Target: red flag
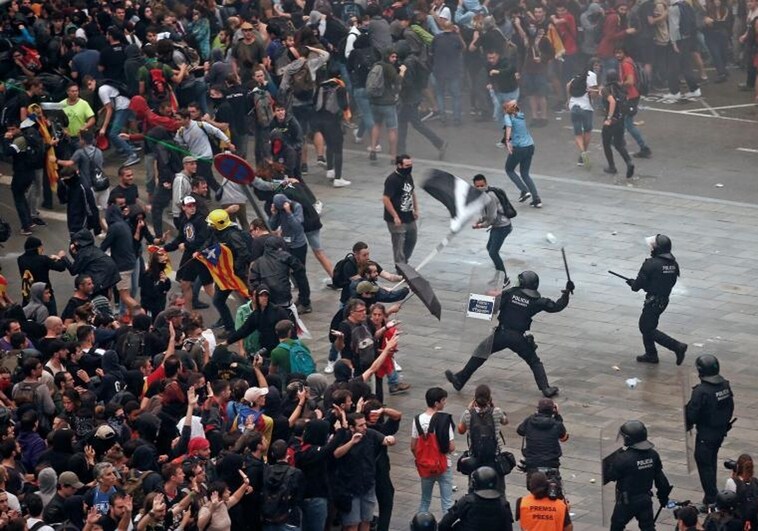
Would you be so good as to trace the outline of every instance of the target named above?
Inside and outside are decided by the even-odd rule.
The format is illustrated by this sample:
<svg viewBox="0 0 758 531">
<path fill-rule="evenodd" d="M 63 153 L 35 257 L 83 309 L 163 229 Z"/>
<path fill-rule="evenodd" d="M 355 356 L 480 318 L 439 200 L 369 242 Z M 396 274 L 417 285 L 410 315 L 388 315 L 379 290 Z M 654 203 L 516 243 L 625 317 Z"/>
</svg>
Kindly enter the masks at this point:
<svg viewBox="0 0 758 531">
<path fill-rule="evenodd" d="M 234 271 L 234 260 L 232 252 L 230 248 L 223 244 L 216 244 L 196 254 L 195 258 L 207 267 L 219 289 L 237 291 L 248 299 L 250 296 L 246 283 L 237 276 Z"/>
</svg>

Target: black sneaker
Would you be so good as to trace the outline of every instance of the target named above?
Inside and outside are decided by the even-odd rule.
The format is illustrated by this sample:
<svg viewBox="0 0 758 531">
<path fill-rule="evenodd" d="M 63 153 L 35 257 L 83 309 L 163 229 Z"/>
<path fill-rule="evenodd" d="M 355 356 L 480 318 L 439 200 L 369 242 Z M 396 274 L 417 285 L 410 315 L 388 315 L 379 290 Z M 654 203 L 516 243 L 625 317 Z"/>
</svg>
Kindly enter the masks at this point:
<svg viewBox="0 0 758 531">
<path fill-rule="evenodd" d="M 541 390 L 542 393 L 545 397 L 550 398 L 558 394 L 559 392 L 559 388 L 554 386 L 549 386 Z"/>
<path fill-rule="evenodd" d="M 298 312 L 298 314 L 305 314 L 312 313 L 313 310 L 311 305 L 304 305 L 299 303 L 295 306 Z"/>
<path fill-rule="evenodd" d="M 627 179 L 631 179 L 634 175 L 635 167 L 633 164 L 628 164 L 627 166 L 626 177 Z"/>
<path fill-rule="evenodd" d="M 33 217 L 32 220 L 33 224 L 39 226 L 46 226 L 47 224 L 44 220 L 39 217 Z"/>
<path fill-rule="evenodd" d="M 543 205 L 542 204 L 541 200 L 538 199 L 533 201 L 529 204 L 534 208 L 542 208 Z"/>
<path fill-rule="evenodd" d="M 658 364 L 659 360 L 657 356 L 650 356 L 646 354 L 645 355 L 637 356 L 636 359 L 637 362 L 643 363 Z"/>
<path fill-rule="evenodd" d="M 302 163 L 301 166 L 301 174 L 305 175 L 308 174 L 309 170 L 308 165 L 307 163 Z"/>
<path fill-rule="evenodd" d="M 603 169 L 604 173 L 614 175 L 618 173 L 616 168 L 614 167 L 607 167 Z"/>
<path fill-rule="evenodd" d="M 682 343 L 681 345 L 680 343 L 680 348 L 675 351 L 676 357 L 676 365 L 679 366 L 681 365 L 685 357 L 685 354 L 688 348 L 687 344 Z"/>
<path fill-rule="evenodd" d="M 646 159 L 651 158 L 652 154 L 652 152 L 649 147 L 645 147 L 638 152 L 633 154 L 633 157 Z"/>
<path fill-rule="evenodd" d="M 520 195 L 520 196 L 518 201 L 522 203 L 531 198 L 531 193 L 529 192 L 522 192 Z"/>
<path fill-rule="evenodd" d="M 317 164 L 321 166 L 327 166 L 327 164 L 326 160 L 324 156 L 318 156 L 317 159 Z"/>
<path fill-rule="evenodd" d="M 369 160 L 373 162 L 377 161 L 377 152 L 372 150 L 369 154 Z"/>
<path fill-rule="evenodd" d="M 450 370 L 446 370 L 445 373 L 446 379 L 452 384 L 456 391 L 460 391 L 463 387 L 463 385 L 458 379 L 456 375 Z"/>
<path fill-rule="evenodd" d="M 580 154 L 577 161 L 577 166 L 583 167 L 584 165 L 584 160 L 581 154 Z"/>
</svg>

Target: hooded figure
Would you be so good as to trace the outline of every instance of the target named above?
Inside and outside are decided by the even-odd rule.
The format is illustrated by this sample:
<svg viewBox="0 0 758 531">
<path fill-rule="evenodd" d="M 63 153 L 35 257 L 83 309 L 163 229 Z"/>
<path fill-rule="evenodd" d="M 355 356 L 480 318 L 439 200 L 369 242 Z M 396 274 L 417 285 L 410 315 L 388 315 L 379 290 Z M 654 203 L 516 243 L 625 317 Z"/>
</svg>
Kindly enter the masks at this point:
<svg viewBox="0 0 758 531">
<path fill-rule="evenodd" d="M 45 320 L 49 316 L 49 312 L 43 300 L 44 293 L 47 288 L 45 282 L 36 282 L 32 284 L 30 291 L 30 301 L 23 309 L 25 315 L 27 319 L 43 325 Z"/>
<path fill-rule="evenodd" d="M 93 190 L 89 185 L 89 179 L 84 179 L 77 171 L 67 174 L 61 172 L 61 178 L 58 182 L 57 194 L 61 203 L 67 205 L 67 226 L 70 233 L 74 235 L 82 230 L 91 229 L 98 235 L 101 231 L 98 209 Z"/>
<path fill-rule="evenodd" d="M 124 387 L 126 380 L 127 371 L 119 362 L 119 356 L 115 350 L 108 350 L 103 354 L 102 361 L 102 369 L 104 373 L 102 380 L 102 384 L 99 389 L 98 395 L 98 399 L 107 404 Z"/>
<path fill-rule="evenodd" d="M 260 336 L 259 340 L 261 347 L 265 348 L 270 353 L 279 343 L 275 328 L 276 323 L 290 318 L 288 312 L 283 308 L 275 304 L 268 285 L 260 282 L 255 289 L 254 295 L 256 303 L 255 309 L 247 318 L 241 327 L 240 327 L 227 338 L 227 343 L 232 344 L 239 340 L 247 337 L 255 331 L 259 331 Z M 265 245 L 272 240 L 282 241 L 277 237 L 267 238 Z M 269 299 L 265 306 L 260 302 L 262 298 Z M 254 264 L 260 261 L 260 257 Z"/>
<path fill-rule="evenodd" d="M 132 231 L 120 208 L 117 204 L 111 204 L 106 211 L 105 218 L 108 225 L 107 234 L 100 247 L 104 251 L 110 250 L 110 255 L 115 262 L 120 272 L 130 271 L 135 268 L 136 258 L 133 241 L 134 241 Z"/>
<path fill-rule="evenodd" d="M 140 47 L 135 44 L 129 44 L 124 50 L 126 57 L 124 64 L 124 71 L 128 86 L 133 94 L 139 94 L 139 86 L 138 71 L 145 63 Z"/>
<path fill-rule="evenodd" d="M 38 476 L 39 491 L 35 492 L 42 500 L 44 509 L 50 501 L 55 495 L 57 491 L 57 484 L 58 476 L 55 470 L 50 467 L 40 470 Z"/>
<path fill-rule="evenodd" d="M 63 258 L 71 275 L 87 274 L 91 276 L 95 287 L 94 293 L 101 294 L 117 284 L 120 279 L 119 271 L 113 259 L 96 246 L 93 234 L 89 230 L 83 229 L 75 233 L 72 237 L 71 245 L 75 247 L 72 253 L 74 257 L 73 263 L 67 257 Z"/>
<path fill-rule="evenodd" d="M 67 428 L 63 428 L 57 430 L 52 433 L 52 440 L 51 447 L 44 453 L 40 457 L 39 463 L 48 465 L 58 475 L 70 469 L 69 462 L 74 452 L 73 446 L 74 430 Z M 40 486 L 42 480 L 40 476 Z"/>
<path fill-rule="evenodd" d="M 265 283 L 269 290 L 269 304 L 286 307 L 292 303 L 292 296 L 289 277 L 291 273 L 294 278 L 299 290 L 299 302 L 305 306 L 310 305 L 310 287 L 305 272 L 305 266 L 291 254 L 285 250 L 285 242 L 280 238 L 268 238 L 264 244 L 264 254 L 251 265 L 249 283 L 254 289 Z"/>
</svg>

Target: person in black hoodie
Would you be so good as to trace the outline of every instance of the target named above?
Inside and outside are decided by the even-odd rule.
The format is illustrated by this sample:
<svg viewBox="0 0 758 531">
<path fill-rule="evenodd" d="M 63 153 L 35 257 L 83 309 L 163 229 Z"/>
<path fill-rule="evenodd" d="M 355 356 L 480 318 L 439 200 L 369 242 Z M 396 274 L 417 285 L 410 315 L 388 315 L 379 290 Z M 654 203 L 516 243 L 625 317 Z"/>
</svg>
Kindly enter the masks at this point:
<svg viewBox="0 0 758 531">
<path fill-rule="evenodd" d="M 17 258 L 19 272 L 22 283 L 22 306 L 28 305 L 31 285 L 36 282 L 44 282 L 51 295 L 50 300 L 46 305 L 51 315 L 57 315 L 57 306 L 49 276 L 50 270 L 62 272 L 66 270 L 66 265 L 59 255 L 49 256 L 45 255 L 42 242 L 39 238 L 30 235 L 27 239 L 24 245 L 25 252 Z"/>
<path fill-rule="evenodd" d="M 11 188 L 15 206 L 20 220 L 22 235 L 31 235 L 31 228 L 35 225 L 30 206 L 25 194 L 34 182 L 35 172 L 40 166 L 43 155 L 43 145 L 42 140 L 38 132 L 34 130 L 35 122 L 28 118 L 21 123 L 20 129 L 18 123 L 8 123 L 2 146 L 4 155 L 12 157 L 13 173 Z"/>
<path fill-rule="evenodd" d="M 396 46 L 399 62 L 406 67 L 405 75 L 401 78 L 401 86 L 399 94 L 398 115 L 398 153 L 406 153 L 406 142 L 409 123 L 432 144 L 438 151 L 438 157 L 442 161 L 448 144 L 422 122 L 418 110 L 419 105 L 423 98 L 423 93 L 427 87 L 430 73 L 426 65 L 420 61 L 416 55 L 410 53 L 410 47 L 406 41 L 400 41 Z"/>
<path fill-rule="evenodd" d="M 231 334 L 230 334 L 225 343 L 232 344 L 248 336 L 258 329 L 260 336 L 260 346 L 268 350 L 267 355 L 279 344 L 279 340 L 275 331 L 275 324 L 281 320 L 289 319 L 289 313 L 283 308 L 270 302 L 270 292 L 268 287 L 264 284 L 260 284 L 254 292 L 253 297 L 255 308 L 240 328 Z"/>
<path fill-rule="evenodd" d="M 360 34 L 355 40 L 353 49 L 348 57 L 347 66 L 353 90 L 353 95 L 355 103 L 360 115 L 360 124 L 354 135 L 356 141 L 360 142 L 366 131 L 370 134 L 374 124 L 370 103 L 365 87 L 368 74 L 374 64 L 381 59 L 379 52 L 371 44 L 369 34 Z"/>
<path fill-rule="evenodd" d="M 119 357 L 115 350 L 108 350 L 103 354 L 102 363 L 102 369 L 104 373 L 100 387 L 97 394 L 100 401 L 107 403 L 115 396 L 118 391 L 124 387 L 126 380 L 126 370 L 119 362 Z"/>
<path fill-rule="evenodd" d="M 131 277 L 136 266 L 136 256 L 134 250 L 134 241 L 131 229 L 124 215 L 128 215 L 128 208 L 125 197 L 118 195 L 113 198 L 115 202 L 108 207 L 105 217 L 108 227 L 106 236 L 100 246 L 102 251 L 110 251 L 110 255 L 116 264 L 120 278 L 116 286 L 120 299 L 130 310 L 136 306 L 137 302 L 131 296 Z"/>
<path fill-rule="evenodd" d="M 567 441 L 569 436 L 563 423 L 562 417 L 558 412 L 557 404 L 549 398 L 542 398 L 538 404 L 537 412 L 524 420 L 517 428 L 517 433 L 525 439 L 522 451 L 524 458 L 528 481 L 530 474 L 538 468 L 553 468 L 558 469 L 560 465 L 560 458 L 562 454 L 561 443 Z"/>
<path fill-rule="evenodd" d="M 292 295 L 289 278 L 291 273 L 298 288 L 298 298 L 297 305 L 310 308 L 310 286 L 305 271 L 304 265 L 291 254 L 285 250 L 285 242 L 280 238 L 271 238 L 264 243 L 264 255 L 254 262 L 250 268 L 249 285 L 255 289 L 265 284 L 270 297 L 270 303 L 285 308 L 292 304 Z"/>
<path fill-rule="evenodd" d="M 328 464 L 337 445 L 338 439 L 333 438 L 329 441 L 329 423 L 325 420 L 315 419 L 308 422 L 305 427 L 300 448 L 295 454 L 295 466 L 303 472 L 303 499 L 301 507 L 303 512 L 303 522 L 302 531 L 323 531 L 327 518 L 329 502 L 331 498 L 330 486 L 328 479 Z"/>
<path fill-rule="evenodd" d="M 140 303 L 145 310 L 151 317 L 153 321 L 157 315 L 165 309 L 166 305 L 166 297 L 171 288 L 171 281 L 166 274 L 166 270 L 168 263 L 168 255 L 164 249 L 157 249 L 150 257 L 148 266 L 145 270 L 141 272 L 140 281 Z"/>
<path fill-rule="evenodd" d="M 69 462 L 74 452 L 73 446 L 74 432 L 71 428 L 61 428 L 53 432 L 51 436 L 51 445 L 49 449 L 41 455 L 37 465 L 47 465 L 54 469 L 58 476 L 64 472 L 70 469 Z"/>
<path fill-rule="evenodd" d="M 333 64 L 329 72 L 330 78 L 320 83 L 317 90 L 315 104 L 315 113 L 312 120 L 312 125 L 315 130 L 323 134 L 326 144 L 326 154 L 327 178 L 332 180 L 332 184 L 336 188 L 347 186 L 352 183 L 342 178 L 343 154 L 343 140 L 342 122 L 347 111 L 349 119 L 349 105 L 346 87 L 344 82 L 340 77 L 340 72 L 337 64 Z"/>
<path fill-rule="evenodd" d="M 73 234 L 69 250 L 73 258 L 73 262 L 66 256 L 62 257 L 70 274 L 75 275 L 85 274 L 91 277 L 94 285 L 93 296 L 100 295 L 107 295 L 110 289 L 118 283 L 120 279 L 118 267 L 112 258 L 104 253 L 101 249 L 95 246 L 94 235 L 88 230 L 82 229 Z"/>
<path fill-rule="evenodd" d="M 101 233 L 101 228 L 98 209 L 93 191 L 75 168 L 62 168 L 59 173 L 60 179 L 58 183 L 57 195 L 60 202 L 67 205 L 67 224 L 69 232 L 73 235 L 84 229 L 91 229 L 97 234 Z"/>
</svg>

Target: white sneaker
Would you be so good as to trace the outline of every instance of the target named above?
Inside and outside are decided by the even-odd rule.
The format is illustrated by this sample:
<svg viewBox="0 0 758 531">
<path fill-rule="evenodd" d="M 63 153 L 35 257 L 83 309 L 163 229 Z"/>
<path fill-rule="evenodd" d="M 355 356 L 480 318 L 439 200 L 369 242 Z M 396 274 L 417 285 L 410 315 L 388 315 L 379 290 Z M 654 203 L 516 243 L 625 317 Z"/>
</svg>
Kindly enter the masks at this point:
<svg viewBox="0 0 758 531">
<path fill-rule="evenodd" d="M 383 151 L 382 150 L 382 148 L 380 144 L 377 144 L 375 147 L 374 151 L 379 152 Z"/>
<path fill-rule="evenodd" d="M 699 88 L 694 91 L 687 92 L 684 94 L 684 98 L 687 99 L 698 98 L 702 97 L 702 94 L 700 89 Z"/>
<path fill-rule="evenodd" d="M 397 361 L 398 360 L 393 359 L 393 363 L 395 371 L 400 372 L 402 372 L 403 369 L 402 368 Z"/>
<path fill-rule="evenodd" d="M 671 94 L 673 93 L 667 93 L 669 94 L 665 94 L 662 98 L 662 100 L 667 101 L 674 101 L 682 99 L 682 97 L 681 93 Z"/>
<path fill-rule="evenodd" d="M 358 144 L 362 143 L 363 140 L 361 136 L 358 135 L 358 129 L 355 129 L 353 132 L 354 139 L 356 144 Z"/>
<path fill-rule="evenodd" d="M 328 361 L 328 362 L 325 368 L 324 369 L 324 373 L 328 374 L 332 374 L 334 372 L 334 368 L 335 362 L 333 361 Z"/>
<path fill-rule="evenodd" d="M 323 209 L 323 203 L 319 200 L 313 204 L 313 206 L 314 210 L 320 215 Z"/>
<path fill-rule="evenodd" d="M 335 178 L 335 170 L 331 169 L 326 171 L 326 178 L 331 180 Z"/>
<path fill-rule="evenodd" d="M 340 178 L 335 178 L 333 182 L 333 187 L 338 188 L 349 186 L 351 183 L 351 181 Z"/>
</svg>

